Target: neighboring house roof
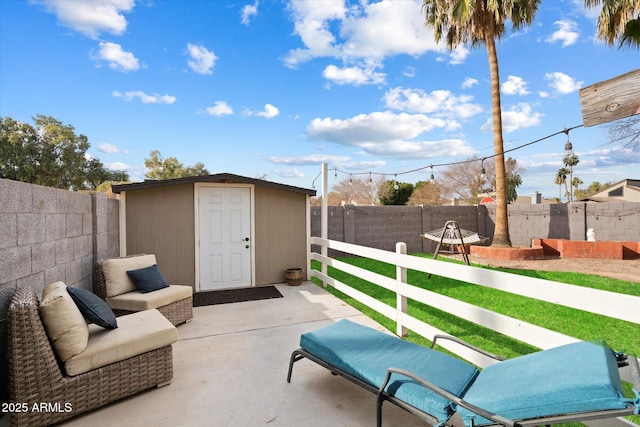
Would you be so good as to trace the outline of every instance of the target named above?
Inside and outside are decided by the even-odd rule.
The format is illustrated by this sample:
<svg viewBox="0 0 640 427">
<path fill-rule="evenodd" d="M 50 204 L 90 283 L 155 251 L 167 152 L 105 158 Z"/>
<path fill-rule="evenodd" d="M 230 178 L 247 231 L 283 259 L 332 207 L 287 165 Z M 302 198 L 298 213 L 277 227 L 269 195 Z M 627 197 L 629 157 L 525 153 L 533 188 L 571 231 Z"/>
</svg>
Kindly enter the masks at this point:
<svg viewBox="0 0 640 427">
<path fill-rule="evenodd" d="M 262 179 L 252 178 L 226 173 L 208 175 L 161 180 L 146 180 L 142 182 L 116 185 L 111 186 L 114 193 L 120 193 L 124 191 L 129 191 L 154 188 L 196 183 L 230 183 L 251 184 L 257 186 L 305 194 L 312 196 L 316 195 L 316 189 L 308 189 L 267 181 Z"/>
<path fill-rule="evenodd" d="M 582 201 L 607 202 L 618 202 L 622 201 L 635 202 L 640 202 L 640 179 L 625 179 L 614 184 L 601 191 L 581 200 Z"/>
</svg>

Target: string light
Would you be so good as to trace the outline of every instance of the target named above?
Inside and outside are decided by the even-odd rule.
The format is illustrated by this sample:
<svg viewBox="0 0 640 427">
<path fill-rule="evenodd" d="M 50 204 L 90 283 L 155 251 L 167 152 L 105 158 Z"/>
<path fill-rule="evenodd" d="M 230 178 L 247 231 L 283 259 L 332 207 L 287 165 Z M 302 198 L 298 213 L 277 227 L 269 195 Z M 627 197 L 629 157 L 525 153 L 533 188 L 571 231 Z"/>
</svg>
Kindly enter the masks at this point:
<svg viewBox="0 0 640 427">
<path fill-rule="evenodd" d="M 485 158 L 483 158 L 481 162 L 481 174 L 480 176 L 483 182 L 486 176 L 486 171 L 484 167 L 484 162 Z"/>
<path fill-rule="evenodd" d="M 564 132 L 567 136 L 567 141 L 565 144 L 565 152 L 567 152 L 567 154 L 571 153 L 573 150 L 572 144 L 569 139 L 569 133 L 571 129 L 569 129 L 565 128 L 562 132 Z"/>
<path fill-rule="evenodd" d="M 434 184 L 435 180 L 434 171 L 434 167 L 444 167 L 482 161 L 481 178 L 486 179 L 486 171 L 483 165 L 484 160 L 515 151 L 542 141 L 563 133 L 567 135 L 567 142 L 565 145 L 565 150 L 570 151 L 572 150 L 572 145 L 569 139 L 569 132 L 574 129 L 582 127 L 585 125 L 578 125 L 572 127 L 563 129 L 562 131 L 556 132 L 535 140 L 515 147 L 508 150 L 478 159 L 473 159 L 455 162 L 432 164 L 414 169 L 401 172 L 390 173 L 374 172 L 373 171 L 356 173 L 343 171 L 334 166 L 334 176 L 337 176 L 338 172 L 349 174 L 349 183 L 352 184 L 353 176 L 368 174 L 369 176 L 369 183 L 372 183 L 372 176 L 373 174 L 385 177 L 393 175 L 397 186 L 397 176 L 421 171 L 430 168 L 431 172 L 429 181 Z"/>
<path fill-rule="evenodd" d="M 394 177 L 394 190 L 398 191 L 399 187 L 397 180 L 397 174 L 395 174 Z"/>
</svg>

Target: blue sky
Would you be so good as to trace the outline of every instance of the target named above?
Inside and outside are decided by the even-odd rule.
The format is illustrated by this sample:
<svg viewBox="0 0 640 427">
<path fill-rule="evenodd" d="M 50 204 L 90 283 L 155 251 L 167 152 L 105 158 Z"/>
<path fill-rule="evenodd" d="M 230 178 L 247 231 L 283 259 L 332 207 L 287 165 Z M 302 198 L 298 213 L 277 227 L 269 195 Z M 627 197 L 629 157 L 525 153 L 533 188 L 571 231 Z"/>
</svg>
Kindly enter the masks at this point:
<svg viewBox="0 0 640 427">
<path fill-rule="evenodd" d="M 349 173 L 387 173 L 388 178 L 410 183 L 429 179 L 431 164 L 437 179 L 440 164 L 493 155 L 490 86 L 486 49 L 463 46 L 452 52 L 435 43 L 432 31 L 424 27 L 420 1 L 406 0 L 357 1 L 105 0 L 0 0 L 0 115 L 29 122 L 37 113 L 52 116 L 89 137 L 90 153 L 111 169 L 126 170 L 134 180 L 144 180 L 144 159 L 154 149 L 187 165 L 202 162 L 211 173 L 226 172 L 309 188 L 325 163 L 347 173 L 338 173 L 337 181 L 348 178 Z M 583 123 L 578 89 L 639 68 L 640 52 L 607 47 L 595 39 L 596 11 L 582 8 L 583 0 L 544 0 L 531 27 L 505 36 L 498 44 L 505 146 L 507 150 Z M 572 130 L 569 137 L 581 161 L 574 171 L 586 184 L 639 177 L 640 155 L 610 144 L 606 125 Z M 544 197 L 555 197 L 559 191 L 553 180 L 563 158 L 566 135 L 562 134 L 508 154 L 526 169 L 519 195 L 541 191 Z M 421 172 L 403 172 L 425 167 Z"/>
</svg>

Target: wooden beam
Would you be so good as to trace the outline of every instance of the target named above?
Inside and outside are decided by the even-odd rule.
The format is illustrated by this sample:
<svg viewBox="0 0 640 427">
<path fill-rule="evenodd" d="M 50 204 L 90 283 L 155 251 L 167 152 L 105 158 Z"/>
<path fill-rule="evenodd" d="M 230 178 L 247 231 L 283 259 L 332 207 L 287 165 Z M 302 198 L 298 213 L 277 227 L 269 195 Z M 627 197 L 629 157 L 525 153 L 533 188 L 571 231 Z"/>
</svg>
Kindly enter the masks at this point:
<svg viewBox="0 0 640 427">
<path fill-rule="evenodd" d="M 640 114 L 640 69 L 627 73 L 611 79 L 588 86 L 580 90 L 580 99 L 584 126 L 588 127 L 628 117 L 636 114 Z"/>
</svg>

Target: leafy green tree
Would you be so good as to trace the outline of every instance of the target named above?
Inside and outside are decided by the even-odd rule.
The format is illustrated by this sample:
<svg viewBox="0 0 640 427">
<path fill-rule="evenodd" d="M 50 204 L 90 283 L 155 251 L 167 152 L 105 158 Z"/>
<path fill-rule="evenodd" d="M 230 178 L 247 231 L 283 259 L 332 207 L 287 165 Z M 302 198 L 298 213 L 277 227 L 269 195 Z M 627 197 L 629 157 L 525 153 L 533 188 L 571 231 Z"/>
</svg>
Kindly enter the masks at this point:
<svg viewBox="0 0 640 427">
<path fill-rule="evenodd" d="M 510 247 L 507 210 L 507 184 L 505 166 L 500 94 L 500 84 L 496 40 L 506 33 L 506 22 L 511 20 L 512 28 L 517 29 L 531 24 L 537 11 L 540 0 L 519 0 L 499 1 L 477 0 L 423 0 L 423 9 L 426 19 L 426 25 L 434 29 L 436 42 L 444 38 L 448 47 L 452 50 L 462 44 L 469 43 L 473 46 L 485 44 L 488 56 L 491 84 L 496 182 L 496 222 L 492 245 Z"/>
<path fill-rule="evenodd" d="M 597 181 L 593 181 L 586 189 L 577 189 L 575 192 L 575 198 L 579 200 L 586 198 L 603 190 L 613 185 L 613 182 L 607 182 L 602 184 Z"/>
<path fill-rule="evenodd" d="M 398 182 L 395 180 L 388 180 L 382 185 L 380 196 L 380 201 L 381 205 L 406 205 L 408 202 L 414 190 L 414 186 L 410 183 Z"/>
<path fill-rule="evenodd" d="M 94 189 L 104 180 L 128 180 L 128 176 L 122 172 L 108 171 L 99 160 L 90 158 L 86 153 L 90 145 L 85 135 L 76 135 L 74 127 L 63 123 L 49 116 L 38 115 L 33 118 L 35 126 L 6 117 L 0 119 L 0 177 L 51 187 L 76 190 L 87 189 Z"/>
<path fill-rule="evenodd" d="M 201 176 L 210 174 L 208 170 L 204 167 L 204 164 L 199 162 L 192 166 L 186 167 L 174 157 L 169 157 L 165 159 L 157 149 L 150 152 L 150 158 L 145 158 L 144 162 L 147 169 L 145 176 L 147 179 L 158 180 L 178 178 L 193 176 Z"/>
<path fill-rule="evenodd" d="M 613 45 L 617 43 L 619 48 L 627 45 L 631 47 L 640 48 L 640 0 L 585 0 L 585 6 L 589 8 L 602 5 L 602 9 L 598 19 L 597 30 L 598 38 L 604 41 L 609 45 Z"/>
<path fill-rule="evenodd" d="M 513 202 L 518 198 L 517 189 L 522 183 L 521 173 L 522 173 L 526 170 L 519 165 L 518 165 L 516 160 L 510 157 L 508 157 L 505 162 L 506 180 L 507 200 L 509 204 Z M 495 188 L 495 175 L 489 166 L 487 174 Z"/>
</svg>

